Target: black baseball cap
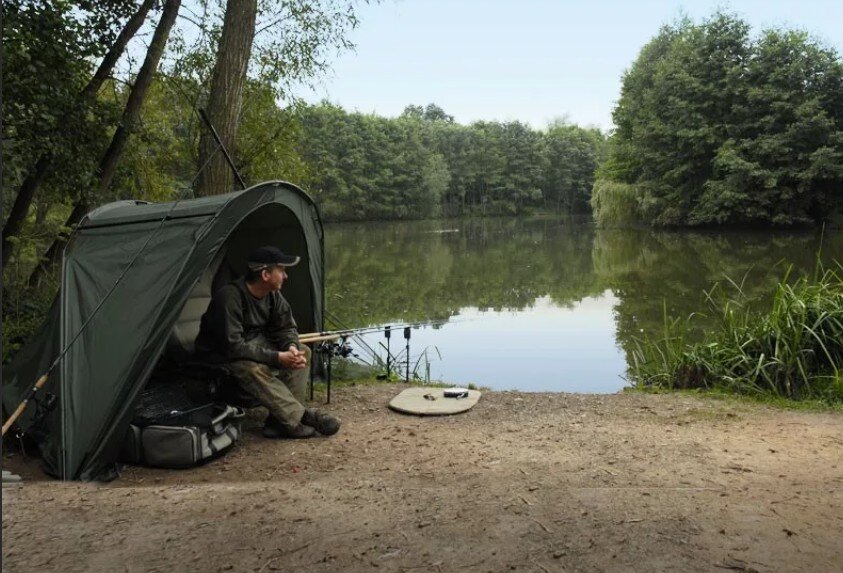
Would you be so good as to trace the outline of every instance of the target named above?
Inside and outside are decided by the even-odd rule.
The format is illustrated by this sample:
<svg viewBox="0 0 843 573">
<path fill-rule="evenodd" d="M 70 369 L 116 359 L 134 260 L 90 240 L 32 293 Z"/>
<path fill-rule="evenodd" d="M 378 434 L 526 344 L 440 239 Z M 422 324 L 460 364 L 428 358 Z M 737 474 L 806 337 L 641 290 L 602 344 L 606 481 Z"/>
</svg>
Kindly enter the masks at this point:
<svg viewBox="0 0 843 573">
<path fill-rule="evenodd" d="M 300 262 L 300 257 L 286 254 L 279 249 L 273 246 L 262 246 L 252 251 L 248 258 L 248 265 L 251 270 L 259 270 L 266 267 L 277 265 L 281 265 L 289 267 L 294 266 Z"/>
</svg>

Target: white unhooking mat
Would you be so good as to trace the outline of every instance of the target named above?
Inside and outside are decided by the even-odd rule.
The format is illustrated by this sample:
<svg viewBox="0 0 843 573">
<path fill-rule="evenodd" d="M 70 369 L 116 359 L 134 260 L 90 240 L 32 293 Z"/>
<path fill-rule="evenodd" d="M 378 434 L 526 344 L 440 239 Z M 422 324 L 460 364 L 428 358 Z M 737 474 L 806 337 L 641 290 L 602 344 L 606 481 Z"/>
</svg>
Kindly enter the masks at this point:
<svg viewBox="0 0 843 573">
<path fill-rule="evenodd" d="M 394 410 L 403 413 L 419 415 L 450 415 L 464 412 L 472 408 L 479 400 L 482 392 L 461 388 L 447 388 L 413 387 L 404 390 L 389 402 L 389 407 Z"/>
</svg>

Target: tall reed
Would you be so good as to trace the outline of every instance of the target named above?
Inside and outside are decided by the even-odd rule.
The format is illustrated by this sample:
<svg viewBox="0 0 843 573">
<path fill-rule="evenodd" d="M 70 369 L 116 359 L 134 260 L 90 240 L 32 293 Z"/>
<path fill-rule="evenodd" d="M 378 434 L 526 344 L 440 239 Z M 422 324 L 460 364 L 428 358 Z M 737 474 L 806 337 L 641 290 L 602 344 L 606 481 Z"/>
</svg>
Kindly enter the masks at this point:
<svg viewBox="0 0 843 573">
<path fill-rule="evenodd" d="M 707 328 L 701 342 L 686 342 L 688 333 L 701 317 L 692 315 L 684 319 L 668 320 L 666 309 L 663 331 L 658 338 L 645 336 L 634 341 L 629 376 L 634 385 L 640 388 L 653 387 L 671 389 L 700 388 L 712 389 L 716 388 L 744 394 L 765 394 L 794 399 L 820 399 L 835 402 L 843 401 L 843 285 L 840 265 L 834 270 L 825 270 L 819 264 L 813 276 L 791 280 L 789 270 L 776 288 L 771 305 L 765 312 L 757 312 L 749 306 L 741 284 L 728 280 L 726 286 L 718 284 L 705 295 L 714 314 L 715 326 Z M 728 295 L 727 286 L 736 294 Z"/>
</svg>

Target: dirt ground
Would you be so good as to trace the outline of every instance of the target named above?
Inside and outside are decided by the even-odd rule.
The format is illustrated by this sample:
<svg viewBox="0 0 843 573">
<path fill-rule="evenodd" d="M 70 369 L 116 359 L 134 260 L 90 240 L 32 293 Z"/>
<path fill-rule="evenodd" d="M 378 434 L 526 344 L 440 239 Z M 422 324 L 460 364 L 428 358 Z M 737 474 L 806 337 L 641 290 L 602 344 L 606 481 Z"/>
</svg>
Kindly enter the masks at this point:
<svg viewBox="0 0 843 573">
<path fill-rule="evenodd" d="M 421 418 L 392 413 L 385 405 L 403 386 L 346 387 L 335 391 L 331 409 L 343 419 L 343 429 L 335 437 L 296 441 L 270 441 L 260 437 L 260 410 L 250 415 L 244 440 L 224 458 L 188 472 L 128 467 L 120 480 L 102 485 L 46 481 L 35 464 L 16 455 L 4 459 L 4 467 L 24 476 L 24 485 L 3 487 L 3 571 L 203 571 L 434 571 L 438 572 L 525 571 L 843 571 L 843 413 L 785 411 L 758 405 L 677 395 L 591 395 L 488 392 L 471 412 L 451 417 Z"/>
</svg>

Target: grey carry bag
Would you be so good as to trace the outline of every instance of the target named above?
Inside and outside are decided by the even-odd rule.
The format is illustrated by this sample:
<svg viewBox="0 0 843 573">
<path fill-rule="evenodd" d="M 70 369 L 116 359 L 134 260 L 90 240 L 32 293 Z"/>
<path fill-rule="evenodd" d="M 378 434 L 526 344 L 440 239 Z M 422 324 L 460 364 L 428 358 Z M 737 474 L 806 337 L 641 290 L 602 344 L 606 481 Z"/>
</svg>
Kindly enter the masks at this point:
<svg viewBox="0 0 843 573">
<path fill-rule="evenodd" d="M 211 405 L 208 413 L 213 415 L 206 423 L 190 424 L 152 424 L 142 427 L 133 424 L 130 428 L 123 446 L 122 461 L 162 468 L 187 468 L 196 466 L 220 456 L 232 447 L 241 436 L 240 420 L 245 415 L 242 409 L 228 405 Z M 193 413 L 193 420 L 198 417 Z"/>
</svg>

